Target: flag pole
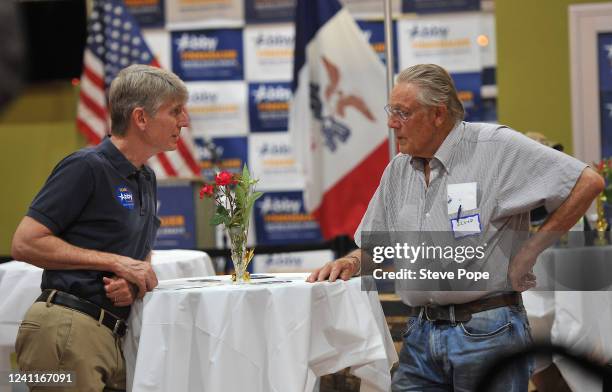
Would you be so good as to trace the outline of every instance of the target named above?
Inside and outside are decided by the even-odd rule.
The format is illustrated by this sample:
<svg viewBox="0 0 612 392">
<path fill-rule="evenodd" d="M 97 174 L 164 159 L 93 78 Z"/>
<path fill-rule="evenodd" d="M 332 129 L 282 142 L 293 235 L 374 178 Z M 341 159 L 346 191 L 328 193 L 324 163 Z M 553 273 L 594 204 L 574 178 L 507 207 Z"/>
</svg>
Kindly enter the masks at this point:
<svg viewBox="0 0 612 392">
<path fill-rule="evenodd" d="M 385 41 L 386 68 L 387 84 L 387 97 L 389 96 L 393 88 L 394 70 L 393 65 L 394 61 L 393 52 L 393 40 L 392 19 L 391 0 L 382 0 L 384 4 L 384 19 Z M 395 156 L 397 151 L 396 146 L 394 132 L 392 128 L 388 128 L 388 135 L 389 159 L 390 160 Z"/>
</svg>

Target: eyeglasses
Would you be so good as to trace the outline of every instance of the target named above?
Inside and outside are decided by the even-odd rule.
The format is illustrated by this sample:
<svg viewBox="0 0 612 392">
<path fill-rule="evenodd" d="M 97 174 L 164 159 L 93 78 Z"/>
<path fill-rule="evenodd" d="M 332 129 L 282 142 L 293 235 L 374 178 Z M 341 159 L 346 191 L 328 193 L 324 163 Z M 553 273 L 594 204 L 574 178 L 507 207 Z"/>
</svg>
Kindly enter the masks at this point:
<svg viewBox="0 0 612 392">
<path fill-rule="evenodd" d="M 387 104 L 384 108 L 384 109 L 387 114 L 389 118 L 395 116 L 401 120 L 399 121 L 407 121 L 410 116 L 411 116 L 413 112 L 405 111 L 404 111 L 389 104 Z"/>
</svg>

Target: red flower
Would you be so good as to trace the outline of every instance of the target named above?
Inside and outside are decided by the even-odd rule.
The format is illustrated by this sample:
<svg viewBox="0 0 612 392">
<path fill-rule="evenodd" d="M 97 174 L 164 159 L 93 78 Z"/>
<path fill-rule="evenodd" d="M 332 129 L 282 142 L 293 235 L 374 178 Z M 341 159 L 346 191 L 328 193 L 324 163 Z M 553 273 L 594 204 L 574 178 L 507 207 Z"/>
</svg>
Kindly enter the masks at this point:
<svg viewBox="0 0 612 392">
<path fill-rule="evenodd" d="M 605 167 L 605 161 L 603 160 L 597 164 L 597 170 L 599 173 L 603 173 L 602 172 Z"/>
<path fill-rule="evenodd" d="M 200 199 L 203 199 L 205 195 L 206 196 L 209 197 L 213 196 L 214 192 L 214 185 L 210 184 L 205 184 L 200 190 Z"/>
<path fill-rule="evenodd" d="M 232 183 L 232 174 L 226 171 L 221 171 L 223 172 L 218 173 L 215 179 L 216 185 L 221 186 L 228 185 Z"/>
</svg>

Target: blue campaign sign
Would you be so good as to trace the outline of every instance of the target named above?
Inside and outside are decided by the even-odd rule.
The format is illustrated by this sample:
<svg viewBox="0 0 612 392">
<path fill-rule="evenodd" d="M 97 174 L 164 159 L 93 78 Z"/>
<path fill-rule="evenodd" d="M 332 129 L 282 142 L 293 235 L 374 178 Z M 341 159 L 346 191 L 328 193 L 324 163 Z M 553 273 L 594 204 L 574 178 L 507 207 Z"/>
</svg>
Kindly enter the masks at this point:
<svg viewBox="0 0 612 392">
<path fill-rule="evenodd" d="M 455 73 L 451 74 L 460 99 L 461 99 L 463 105 L 466 113 L 465 118 L 466 121 L 484 121 L 489 114 L 484 113 L 481 96 L 482 78 L 482 74 L 479 72 L 472 72 L 468 73 Z"/>
<path fill-rule="evenodd" d="M 196 249 L 195 209 L 192 186 L 189 182 L 183 185 L 159 185 L 157 193 L 158 199 L 158 216 L 161 220 L 161 224 L 157 234 L 155 249 Z"/>
<path fill-rule="evenodd" d="M 204 179 L 209 182 L 214 180 L 216 170 L 220 171 L 224 170 L 234 173 L 241 173 L 244 164 L 248 162 L 248 150 L 247 137 L 223 137 L 217 138 L 207 141 L 199 137 L 194 138 L 194 139 Z"/>
<path fill-rule="evenodd" d="M 368 41 L 384 64 L 386 64 L 385 39 L 384 26 L 384 22 L 380 21 L 370 21 L 358 20 L 357 23 L 365 35 Z M 395 39 L 397 36 L 397 25 L 395 21 L 392 22 L 392 32 L 394 39 L 393 42 L 393 54 L 394 60 L 393 69 L 396 74 L 398 71 L 398 62 L 397 39 Z"/>
<path fill-rule="evenodd" d="M 172 67 L 173 71 L 185 81 L 235 80 L 242 80 L 244 66 L 242 29 L 217 29 L 212 30 L 176 31 L 171 33 Z"/>
<path fill-rule="evenodd" d="M 296 0 L 245 0 L 244 7 L 246 23 L 259 23 L 282 22 L 286 22 L 293 21 L 294 17 L 294 12 L 296 4 Z"/>
<path fill-rule="evenodd" d="M 599 75 L 599 87 L 600 91 L 612 91 L 612 33 L 600 33 L 598 36 L 598 53 Z"/>
<path fill-rule="evenodd" d="M 286 131 L 288 127 L 289 102 L 291 98 L 291 90 L 290 83 L 279 83 L 255 83 L 249 84 L 249 108 L 250 130 L 254 132 Z"/>
<path fill-rule="evenodd" d="M 123 0 L 126 6 L 138 22 L 140 27 L 163 27 L 165 23 L 164 16 L 164 0 Z"/>
<path fill-rule="evenodd" d="M 600 91 L 600 103 L 601 139 L 601 154 L 602 158 L 608 158 L 612 157 L 612 91 Z"/>
<path fill-rule="evenodd" d="M 598 65 L 599 83 L 600 105 L 600 134 L 602 158 L 608 158 L 612 156 L 612 33 L 600 33 L 598 36 Z"/>
<path fill-rule="evenodd" d="M 264 245 L 287 244 L 321 242 L 323 241 L 318 223 L 311 214 L 305 212 L 303 200 L 303 196 L 301 191 L 292 191 L 288 192 L 267 192 L 259 199 L 255 202 L 254 213 L 257 243 Z"/>
<path fill-rule="evenodd" d="M 440 13 L 464 11 L 475 11 L 480 10 L 480 0 L 402 0 L 402 13 L 418 13 L 422 14 L 431 13 Z"/>
</svg>

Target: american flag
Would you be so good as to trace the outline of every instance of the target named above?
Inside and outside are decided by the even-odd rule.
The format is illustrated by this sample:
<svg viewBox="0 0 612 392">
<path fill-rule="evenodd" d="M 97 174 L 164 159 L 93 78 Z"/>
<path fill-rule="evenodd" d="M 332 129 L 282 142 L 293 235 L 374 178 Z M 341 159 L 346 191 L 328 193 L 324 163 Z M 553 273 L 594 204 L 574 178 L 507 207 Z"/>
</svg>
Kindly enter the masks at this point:
<svg viewBox="0 0 612 392">
<path fill-rule="evenodd" d="M 94 0 L 88 27 L 87 43 L 84 54 L 83 72 L 80 83 L 80 96 L 77 111 L 77 128 L 86 137 L 90 144 L 97 144 L 109 133 L 110 123 L 107 106 L 106 93 L 111 82 L 122 68 L 137 63 L 160 66 L 146 43 L 134 18 L 120 0 Z M 200 175 L 200 169 L 195 157 L 195 147 L 187 130 L 183 128 L 176 151 L 158 154 L 149 160 L 148 164 L 155 172 L 158 178 L 177 177 L 191 177 Z"/>
</svg>

